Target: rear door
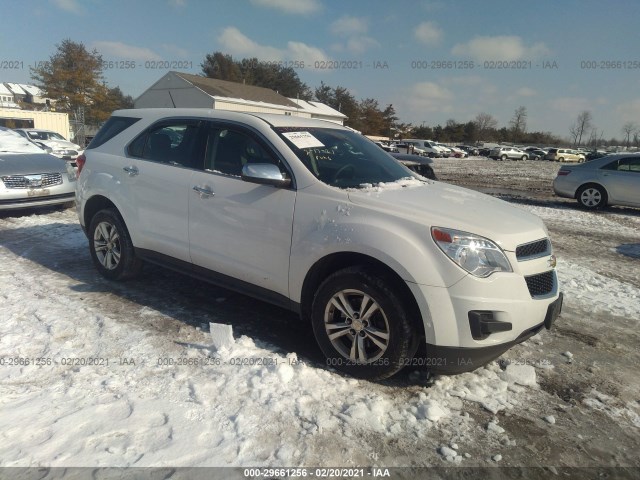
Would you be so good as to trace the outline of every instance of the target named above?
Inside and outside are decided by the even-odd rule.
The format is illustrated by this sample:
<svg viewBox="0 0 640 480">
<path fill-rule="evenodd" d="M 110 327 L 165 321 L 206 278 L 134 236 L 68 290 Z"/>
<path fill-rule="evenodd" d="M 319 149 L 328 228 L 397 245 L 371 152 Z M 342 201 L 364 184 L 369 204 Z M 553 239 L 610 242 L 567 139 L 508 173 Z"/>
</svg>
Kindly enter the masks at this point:
<svg viewBox="0 0 640 480">
<path fill-rule="evenodd" d="M 603 183 L 609 194 L 609 200 L 613 203 L 621 203 L 636 206 L 640 206 L 640 157 L 621 158 L 600 171 L 603 179 Z"/>
<path fill-rule="evenodd" d="M 202 168 L 204 155 L 204 138 L 201 131 L 202 122 L 196 119 L 187 119 L 175 118 L 156 123 L 136 138 L 128 147 L 129 164 L 124 167 L 127 174 L 124 181 L 128 182 L 132 203 L 135 207 L 137 217 L 136 221 L 137 247 L 156 252 L 184 261 L 190 261 L 188 234 L 188 205 L 195 168 Z"/>
<path fill-rule="evenodd" d="M 204 168 L 193 176 L 189 200 L 189 228 L 190 252 L 193 263 L 228 277 L 255 285 L 288 298 L 289 294 L 288 284 L 289 262 L 296 192 L 294 188 L 280 188 L 246 182 L 241 179 L 242 167 L 247 163 L 272 163 L 278 165 L 282 172 L 291 177 L 290 172 L 277 153 L 258 133 L 238 125 L 212 121 L 206 127 L 206 151 Z"/>
</svg>

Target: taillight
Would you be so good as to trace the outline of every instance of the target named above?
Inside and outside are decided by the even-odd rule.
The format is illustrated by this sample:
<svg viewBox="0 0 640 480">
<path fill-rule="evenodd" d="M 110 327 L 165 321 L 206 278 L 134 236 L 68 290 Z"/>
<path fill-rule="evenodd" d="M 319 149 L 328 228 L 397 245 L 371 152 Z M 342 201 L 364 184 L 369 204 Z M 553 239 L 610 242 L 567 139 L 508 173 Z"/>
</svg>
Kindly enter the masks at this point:
<svg viewBox="0 0 640 480">
<path fill-rule="evenodd" d="M 570 174 L 572 170 L 562 169 L 558 171 L 557 176 L 565 176 Z"/>
<path fill-rule="evenodd" d="M 82 155 L 79 155 L 76 159 L 76 164 L 78 169 L 77 171 L 77 175 L 79 176 L 86 162 L 86 157 L 83 153 Z"/>
</svg>

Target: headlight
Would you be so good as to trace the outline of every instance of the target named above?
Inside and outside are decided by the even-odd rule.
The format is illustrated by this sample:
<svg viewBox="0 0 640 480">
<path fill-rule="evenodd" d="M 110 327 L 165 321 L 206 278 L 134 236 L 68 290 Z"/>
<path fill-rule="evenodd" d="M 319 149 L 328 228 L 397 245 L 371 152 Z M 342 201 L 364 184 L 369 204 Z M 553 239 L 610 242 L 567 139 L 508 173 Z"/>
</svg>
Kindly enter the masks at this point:
<svg viewBox="0 0 640 480">
<path fill-rule="evenodd" d="M 479 277 L 487 277 L 495 272 L 512 272 L 511 265 L 500 247 L 486 238 L 461 231 L 432 226 L 431 232 L 433 239 L 441 250 L 452 260 L 462 268 L 473 275 Z"/>
</svg>

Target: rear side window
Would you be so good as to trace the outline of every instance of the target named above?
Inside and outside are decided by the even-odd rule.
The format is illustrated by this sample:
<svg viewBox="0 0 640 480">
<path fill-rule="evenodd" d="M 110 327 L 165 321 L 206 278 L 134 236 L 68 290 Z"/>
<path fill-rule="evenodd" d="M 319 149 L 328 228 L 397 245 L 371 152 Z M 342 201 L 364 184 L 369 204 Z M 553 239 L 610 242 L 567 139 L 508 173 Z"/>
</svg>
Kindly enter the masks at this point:
<svg viewBox="0 0 640 480">
<path fill-rule="evenodd" d="M 87 150 L 98 147 L 105 143 L 141 119 L 141 118 L 112 116 L 102 127 L 87 147 Z"/>
<path fill-rule="evenodd" d="M 128 153 L 132 156 L 151 161 L 190 168 L 203 169 L 203 150 L 202 139 L 199 134 L 200 128 L 200 121 L 192 119 L 176 119 L 162 122 L 153 126 L 138 137 L 129 145 Z"/>
</svg>

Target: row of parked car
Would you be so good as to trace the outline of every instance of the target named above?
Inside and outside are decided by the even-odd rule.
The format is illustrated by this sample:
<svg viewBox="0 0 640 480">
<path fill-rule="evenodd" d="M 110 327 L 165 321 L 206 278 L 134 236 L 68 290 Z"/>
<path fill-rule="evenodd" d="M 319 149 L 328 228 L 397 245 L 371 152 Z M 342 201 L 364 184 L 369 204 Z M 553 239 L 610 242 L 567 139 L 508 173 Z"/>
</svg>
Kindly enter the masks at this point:
<svg viewBox="0 0 640 480">
<path fill-rule="evenodd" d="M 405 139 L 401 141 L 392 143 L 388 142 L 374 142 L 386 151 L 392 153 L 404 153 L 433 158 L 446 158 L 450 157 L 461 158 L 465 158 L 469 156 L 478 155 L 479 151 L 477 147 L 465 145 L 449 146 L 431 140 L 417 139 Z"/>
<path fill-rule="evenodd" d="M 531 147 L 521 148 L 510 146 L 498 146 L 491 149 L 486 156 L 493 159 L 500 160 L 546 160 L 562 162 L 576 162 L 581 163 L 587 160 L 587 152 L 566 148 L 554 148 L 544 149 L 536 147 Z"/>
<path fill-rule="evenodd" d="M 470 156 L 484 156 L 498 160 L 545 160 L 563 162 L 576 162 L 580 163 L 602 157 L 608 152 L 596 151 L 589 152 L 582 149 L 558 148 L 523 147 L 509 146 L 479 147 L 470 145 L 461 145 L 451 146 L 430 140 L 418 139 L 405 139 L 400 142 L 375 142 L 383 149 L 391 153 L 404 153 L 433 158 L 446 158 L 450 157 L 463 158 Z"/>
</svg>

